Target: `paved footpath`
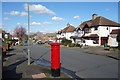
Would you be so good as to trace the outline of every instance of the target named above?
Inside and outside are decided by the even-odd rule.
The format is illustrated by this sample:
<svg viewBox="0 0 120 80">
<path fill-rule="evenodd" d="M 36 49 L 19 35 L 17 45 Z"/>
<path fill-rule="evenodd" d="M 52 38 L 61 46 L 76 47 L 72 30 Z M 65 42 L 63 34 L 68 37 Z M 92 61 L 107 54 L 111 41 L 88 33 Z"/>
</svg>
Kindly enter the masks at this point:
<svg viewBox="0 0 120 80">
<path fill-rule="evenodd" d="M 2 79 L 11 78 L 15 78 L 19 79 L 28 78 L 32 79 L 33 78 L 54 78 L 52 77 L 51 76 L 50 68 L 45 67 L 37 65 L 37 64 L 31 61 L 32 62 L 31 65 L 28 66 L 27 63 L 27 58 L 26 54 L 23 53 L 23 50 L 27 47 L 23 46 L 15 46 L 14 48 L 13 46 L 13 50 L 12 48 L 3 59 L 3 75 Z M 61 73 L 61 77 L 58 78 L 70 78 L 69 76 L 62 72 Z"/>
</svg>

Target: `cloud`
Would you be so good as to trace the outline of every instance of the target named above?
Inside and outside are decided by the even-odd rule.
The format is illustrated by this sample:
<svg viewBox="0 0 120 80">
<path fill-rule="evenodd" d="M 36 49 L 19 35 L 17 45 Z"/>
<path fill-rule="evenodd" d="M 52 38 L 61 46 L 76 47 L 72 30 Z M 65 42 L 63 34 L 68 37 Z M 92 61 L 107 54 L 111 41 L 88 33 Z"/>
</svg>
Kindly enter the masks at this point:
<svg viewBox="0 0 120 80">
<path fill-rule="evenodd" d="M 53 18 L 52 16 L 52 20 L 57 21 L 64 21 L 66 19 L 54 16 Z"/>
<path fill-rule="evenodd" d="M 18 11 L 11 11 L 10 13 L 6 12 L 3 14 L 8 15 L 16 16 L 19 15 L 20 12 Z"/>
<path fill-rule="evenodd" d="M 26 12 L 21 12 L 21 15 L 19 16 L 28 16 L 28 13 Z"/>
<path fill-rule="evenodd" d="M 18 22 L 18 23 L 15 24 L 18 26 L 22 26 L 22 24 Z"/>
<path fill-rule="evenodd" d="M 6 17 L 5 16 L 4 20 L 10 20 L 10 18 Z"/>
<path fill-rule="evenodd" d="M 41 24 L 46 25 L 51 25 L 53 23 L 49 22 L 44 22 Z"/>
<path fill-rule="evenodd" d="M 27 12 L 21 12 L 21 15 L 19 16 L 26 16 L 27 18 L 28 14 Z M 31 14 L 30 17 L 32 17 Z"/>
<path fill-rule="evenodd" d="M 75 19 L 79 19 L 81 17 L 77 16 L 72 17 Z"/>
<path fill-rule="evenodd" d="M 42 23 L 33 22 L 29 25 L 34 26 L 40 26 L 41 24 Z"/>
<path fill-rule="evenodd" d="M 55 12 L 52 11 L 47 8 L 46 7 L 39 4 L 37 5 L 29 5 L 29 10 L 37 14 L 50 14 L 55 15 Z M 28 8 L 27 4 L 24 4 L 25 11 L 26 10 L 28 10 Z"/>
<path fill-rule="evenodd" d="M 1 24 L 0 25 L 2 27 L 7 27 L 9 25 Z"/>
</svg>

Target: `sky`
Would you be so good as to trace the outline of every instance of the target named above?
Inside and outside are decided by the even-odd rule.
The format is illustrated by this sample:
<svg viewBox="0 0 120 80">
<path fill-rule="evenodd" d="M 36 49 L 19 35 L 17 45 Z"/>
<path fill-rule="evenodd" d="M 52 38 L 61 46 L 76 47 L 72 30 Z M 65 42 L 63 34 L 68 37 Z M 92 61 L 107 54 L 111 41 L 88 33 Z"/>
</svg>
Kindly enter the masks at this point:
<svg viewBox="0 0 120 80">
<path fill-rule="evenodd" d="M 102 16 L 113 21 L 118 22 L 118 2 L 30 2 L 30 32 L 37 32 L 39 31 L 45 33 L 57 32 L 57 31 L 66 27 L 68 23 L 74 26 L 74 27 L 78 27 L 82 22 L 92 19 L 92 14 L 98 14 L 98 16 Z M 27 31 L 28 16 L 27 18 L 27 3 L 25 2 L 2 2 L 2 23 L 2 29 L 13 34 L 14 29 L 15 27 L 19 27 L 21 26 L 26 28 Z"/>
</svg>

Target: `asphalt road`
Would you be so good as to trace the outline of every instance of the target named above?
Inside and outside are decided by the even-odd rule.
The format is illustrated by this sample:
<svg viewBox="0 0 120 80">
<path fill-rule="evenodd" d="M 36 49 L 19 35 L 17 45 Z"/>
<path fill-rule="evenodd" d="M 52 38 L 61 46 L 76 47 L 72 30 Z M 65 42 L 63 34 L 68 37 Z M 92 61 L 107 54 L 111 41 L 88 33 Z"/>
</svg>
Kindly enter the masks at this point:
<svg viewBox="0 0 120 80">
<path fill-rule="evenodd" d="M 62 65 L 61 66 L 69 70 L 74 71 L 76 75 L 82 78 L 118 78 L 118 60 L 113 59 L 108 57 L 97 55 L 84 53 L 83 51 L 78 48 L 74 49 L 76 48 L 69 48 L 61 47 L 60 54 L 61 52 L 61 61 Z M 51 49 L 50 48 L 43 46 L 45 45 L 39 46 L 35 44 L 31 44 L 30 47 L 31 53 L 31 57 L 35 59 L 44 59 L 50 61 L 50 57 L 51 51 L 50 53 Z"/>
</svg>

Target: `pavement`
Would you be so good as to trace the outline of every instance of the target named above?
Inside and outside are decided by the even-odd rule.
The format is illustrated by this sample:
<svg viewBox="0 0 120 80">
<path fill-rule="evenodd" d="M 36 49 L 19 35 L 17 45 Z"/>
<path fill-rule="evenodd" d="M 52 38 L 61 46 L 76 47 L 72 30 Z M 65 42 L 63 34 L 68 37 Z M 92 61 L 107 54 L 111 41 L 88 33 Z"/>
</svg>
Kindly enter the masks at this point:
<svg viewBox="0 0 120 80">
<path fill-rule="evenodd" d="M 65 47 L 61 47 L 60 51 L 61 59 L 61 67 L 65 68 L 66 69 L 71 71 L 73 73 L 70 73 L 79 76 L 77 77 L 84 78 L 118 78 L 118 60 L 116 59 L 111 58 L 106 56 L 100 55 L 96 55 L 92 53 L 97 53 L 94 51 L 103 50 L 100 48 L 93 48 L 85 49 L 77 48 Z M 35 44 L 31 44 L 30 46 L 31 52 L 30 50 L 31 54 L 31 57 L 34 59 L 41 60 L 45 60 L 50 62 L 51 50 L 48 46 L 47 48 L 46 45 L 40 45 L 40 46 Z M 101 53 L 100 51 L 99 53 Z"/>
<path fill-rule="evenodd" d="M 85 48 L 81 48 L 75 47 L 77 48 L 73 48 L 77 50 L 78 49 L 85 53 L 92 54 L 105 56 L 118 60 L 120 60 L 120 55 L 119 54 L 120 52 L 114 51 L 109 51 L 109 47 L 99 47 Z"/>
<path fill-rule="evenodd" d="M 43 66 L 41 66 L 37 64 L 33 61 L 31 59 L 31 65 L 27 65 L 27 58 L 26 54 L 23 53 L 23 50 L 27 48 L 27 46 L 15 46 L 11 49 L 9 50 L 11 51 L 8 51 L 6 56 L 4 57 L 3 58 L 3 68 L 2 79 L 14 78 L 17 79 L 23 79 L 28 78 L 28 79 L 43 78 L 49 78 L 53 79 L 54 77 L 51 76 L 51 72 L 50 68 Z M 66 75 L 65 73 L 61 71 L 61 76 L 56 78 L 67 78 L 71 79 L 70 76 Z"/>
</svg>

